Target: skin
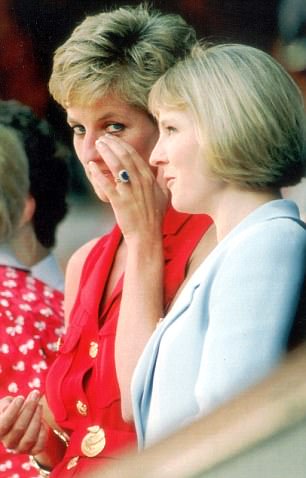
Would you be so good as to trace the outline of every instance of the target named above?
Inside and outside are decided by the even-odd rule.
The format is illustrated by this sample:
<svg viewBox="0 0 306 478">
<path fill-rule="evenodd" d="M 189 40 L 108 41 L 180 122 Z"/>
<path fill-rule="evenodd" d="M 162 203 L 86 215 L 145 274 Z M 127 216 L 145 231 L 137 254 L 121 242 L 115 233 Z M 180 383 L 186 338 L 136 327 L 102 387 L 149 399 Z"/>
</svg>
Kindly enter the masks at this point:
<svg viewBox="0 0 306 478">
<path fill-rule="evenodd" d="M 150 115 L 125 103 L 113 96 L 107 96 L 90 105 L 72 105 L 67 110 L 67 120 L 73 131 L 74 148 L 97 195 L 102 201 L 110 202 L 115 214 L 117 222 L 123 234 L 123 238 L 116 255 L 103 301 L 109 296 L 124 271 L 125 277 L 115 343 L 115 355 L 117 374 L 122 400 L 122 415 L 127 421 L 132 420 L 130 389 L 131 378 L 138 359 L 159 318 L 163 316 L 163 271 L 164 263 L 161 228 L 162 219 L 168 204 L 168 194 L 165 187 L 162 168 L 149 165 L 149 158 L 158 137 L 158 128 Z M 35 454 L 39 462 L 52 468 L 61 459 L 63 452 L 63 445 L 49 429 L 57 426 L 43 398 L 43 421 L 40 414 L 39 396 L 33 401 L 28 399 L 15 399 L 7 398 L 0 402 L 0 438 L 5 445 L 20 452 Z M 95 242 L 91 241 L 76 252 L 69 261 L 66 273 L 65 314 L 67 323 L 77 290 L 83 263 Z M 203 237 L 190 259 L 186 273 L 186 280 L 216 244 L 215 232 L 213 227 Z M 126 169 L 130 176 L 130 182 L 126 184 L 114 181 L 121 169 Z M 22 421 L 15 422 L 19 416 Z M 131 330 L 138 331 L 131 335 Z M 22 400 L 23 407 L 18 403 Z"/>
<path fill-rule="evenodd" d="M 151 324 L 148 331 L 147 322 L 139 320 L 139 314 L 147 313 L 149 324 L 162 314 L 162 271 L 163 257 L 160 226 L 163 215 L 168 202 L 168 198 L 155 179 L 156 171 L 148 165 L 149 156 L 158 136 L 158 129 L 150 115 L 113 97 L 105 97 L 92 105 L 86 106 L 71 106 L 67 111 L 68 122 L 73 131 L 73 139 L 76 152 L 86 174 L 99 198 L 103 201 L 111 202 L 119 225 L 126 240 L 133 240 L 137 231 L 139 244 L 146 243 L 146 247 L 139 249 L 138 266 L 146 271 L 146 278 L 138 288 L 139 298 L 136 309 L 133 301 L 133 308 L 138 319 L 139 347 L 142 348 L 152 330 Z M 54 434 L 49 432 L 50 427 L 57 427 L 45 400 L 36 393 L 26 398 L 22 397 L 14 398 L 6 397 L 0 401 L 0 438 L 4 445 L 19 452 L 33 454 L 43 464 L 52 467 L 60 460 L 63 452 L 63 446 Z M 75 253 L 68 265 L 66 276 L 66 288 L 65 309 L 66 323 L 75 298 L 82 267 L 85 260 L 94 243 L 91 242 Z M 119 247 L 113 266 L 104 301 L 109 296 L 129 261 L 125 239 Z M 117 183 L 115 179 L 121 169 L 128 169 L 132 181 L 128 185 Z M 160 286 L 150 293 L 153 277 Z M 131 311 L 131 304 L 127 304 L 127 309 Z M 141 353 L 136 349 L 135 356 Z M 104 140 L 97 143 L 102 136 Z M 140 324 L 144 324 L 143 331 Z M 54 451 L 51 457 L 50 450 Z"/>
<path fill-rule="evenodd" d="M 147 215 L 154 211 L 158 214 L 149 220 L 157 223 L 151 226 L 159 229 L 161 220 L 168 202 L 168 194 L 162 184 L 159 186 L 155 180 L 156 168 L 151 169 L 148 164 L 150 154 L 158 137 L 157 125 L 149 114 L 134 107 L 113 96 L 106 96 L 93 104 L 84 107 L 79 105 L 67 108 L 67 121 L 73 131 L 73 139 L 75 150 L 88 178 L 92 185 L 98 197 L 105 202 L 111 202 L 117 221 L 123 233 L 125 240 L 120 244 L 109 280 L 104 301 L 108 298 L 124 270 L 126 263 L 126 240 L 130 229 L 142 231 L 147 237 L 151 230 L 147 223 Z M 83 246 L 69 261 L 66 276 L 65 309 L 68 318 L 74 300 L 81 268 L 93 244 Z M 128 169 L 132 181 L 129 185 L 116 183 L 115 179 L 121 169 Z M 157 235 L 151 231 L 152 236 Z M 155 201 L 158 203 L 156 208 Z"/>
<path fill-rule="evenodd" d="M 171 200 L 174 208 L 180 211 L 192 213 L 207 213 L 213 218 L 216 228 L 218 242 L 222 239 L 245 217 L 255 209 L 266 202 L 280 197 L 280 192 L 275 190 L 253 191 L 232 183 L 226 182 L 212 173 L 208 160 L 198 142 L 192 114 L 188 111 L 169 109 L 160 109 L 158 113 L 158 120 L 160 132 L 160 136 L 152 152 L 150 160 L 151 165 L 162 169 L 167 186 L 171 192 Z"/>
<path fill-rule="evenodd" d="M 102 152 L 97 150 L 96 142 L 100 137 L 108 134 L 114 137 L 119 138 L 136 150 L 144 161 L 148 162 L 151 151 L 158 137 L 158 131 L 155 123 L 151 117 L 146 113 L 126 103 L 112 95 L 109 95 L 89 105 L 78 105 L 67 108 L 67 121 L 73 132 L 73 142 L 76 153 L 81 163 L 90 182 L 92 182 L 91 173 L 88 166 L 91 161 L 95 162 L 105 177 L 115 186 L 114 178 L 118 171 L 114 170 L 112 172 L 104 161 Z M 96 192 L 102 201 L 108 202 L 109 198 L 103 194 L 103 188 L 98 187 Z"/>
<path fill-rule="evenodd" d="M 172 204 L 175 209 L 182 212 L 201 213 L 204 209 L 208 214 L 215 210 L 216 204 L 215 198 L 226 188 L 226 184 L 211 172 L 207 159 L 201 151 L 194 126 L 192 116 L 188 111 L 163 110 L 159 117 L 159 124 L 160 136 L 151 154 L 150 164 L 163 170 L 164 178 L 166 185 L 171 192 Z"/>
</svg>

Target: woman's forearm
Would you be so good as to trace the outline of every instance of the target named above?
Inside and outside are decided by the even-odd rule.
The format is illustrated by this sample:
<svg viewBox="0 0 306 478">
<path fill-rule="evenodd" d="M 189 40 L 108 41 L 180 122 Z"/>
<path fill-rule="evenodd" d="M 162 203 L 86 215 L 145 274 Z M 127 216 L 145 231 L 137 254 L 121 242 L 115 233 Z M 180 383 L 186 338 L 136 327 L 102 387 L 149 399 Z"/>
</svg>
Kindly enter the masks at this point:
<svg viewBox="0 0 306 478">
<path fill-rule="evenodd" d="M 116 335 L 115 356 L 117 373 L 121 394 L 123 418 L 128 421 L 132 420 L 132 410 L 130 388 L 133 371 L 145 345 L 155 328 L 158 320 L 163 314 L 163 277 L 164 261 L 162 243 L 161 239 L 155 241 L 133 244 L 128 250 L 121 305 Z"/>
</svg>

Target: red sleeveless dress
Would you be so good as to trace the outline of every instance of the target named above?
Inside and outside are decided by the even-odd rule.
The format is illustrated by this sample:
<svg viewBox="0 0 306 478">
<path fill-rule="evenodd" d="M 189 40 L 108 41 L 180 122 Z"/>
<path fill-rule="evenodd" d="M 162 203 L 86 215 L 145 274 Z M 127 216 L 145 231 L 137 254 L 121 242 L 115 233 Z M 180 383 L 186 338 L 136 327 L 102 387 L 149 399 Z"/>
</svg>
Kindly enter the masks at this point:
<svg viewBox="0 0 306 478">
<path fill-rule="evenodd" d="M 78 295 L 71 313 L 69 326 L 58 356 L 49 371 L 46 384 L 46 393 L 48 402 L 57 422 L 71 436 L 64 459 L 52 471 L 51 476 L 61 478 L 74 476 L 81 471 L 88 470 L 91 464 L 112 459 L 126 446 L 135 446 L 136 440 L 134 426 L 124 422 L 121 416 L 120 393 L 115 370 L 114 351 L 115 334 L 122 291 L 123 276 L 118 282 L 111 296 L 104 305 L 103 310 L 99 314 L 99 308 L 118 246 L 122 237 L 120 229 L 116 225 L 112 232 L 99 240 L 89 254 L 83 268 Z M 180 214 L 169 208 L 164 221 L 163 234 L 165 261 L 165 306 L 171 301 L 184 278 L 186 265 L 194 248 L 212 222 L 208 216 Z M 84 440 L 90 432 L 94 447 L 84 447 Z M 101 449 L 101 433 L 103 444 Z"/>
</svg>

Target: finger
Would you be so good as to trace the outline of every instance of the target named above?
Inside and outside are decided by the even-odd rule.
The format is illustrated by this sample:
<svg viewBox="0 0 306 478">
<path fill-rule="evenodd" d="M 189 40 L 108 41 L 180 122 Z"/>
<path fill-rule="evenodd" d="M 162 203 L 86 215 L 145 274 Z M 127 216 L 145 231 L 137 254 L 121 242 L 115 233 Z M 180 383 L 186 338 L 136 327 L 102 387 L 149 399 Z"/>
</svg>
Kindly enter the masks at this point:
<svg viewBox="0 0 306 478">
<path fill-rule="evenodd" d="M 3 439 L 3 441 L 8 448 L 15 449 L 25 434 L 38 406 L 38 402 L 40 397 L 39 393 L 36 391 L 32 391 L 29 395 L 25 401 L 23 402 L 22 406 L 17 415 L 17 418 L 15 415 L 15 421 Z"/>
<path fill-rule="evenodd" d="M 0 439 L 3 440 L 3 439 L 15 424 L 22 407 L 25 401 L 24 397 L 19 396 L 14 399 L 11 398 L 3 399 L 3 403 L 1 405 L 1 409 L 2 409 L 0 417 Z"/>
<path fill-rule="evenodd" d="M 137 204 L 146 203 L 151 200 L 152 192 L 155 182 L 155 178 L 150 168 L 145 162 L 131 146 L 109 136 L 103 136 L 98 140 L 97 147 L 98 152 L 100 153 L 115 179 L 115 181 L 120 170 L 126 169 L 129 175 L 130 179 L 127 183 L 117 182 L 116 186 L 116 190 L 125 202 Z M 109 194 L 109 199 L 115 209 L 119 203 L 115 203 L 119 198 L 111 188 Z"/>
<path fill-rule="evenodd" d="M 96 147 L 98 152 L 103 158 L 103 160 L 108 167 L 111 172 L 114 179 L 117 177 L 120 170 L 129 168 L 129 172 L 132 177 L 133 175 L 133 169 L 134 169 L 130 155 L 127 151 L 122 148 L 115 147 L 114 143 L 110 138 L 108 139 L 105 137 L 101 137 L 96 143 Z"/>
<path fill-rule="evenodd" d="M 35 455 L 45 450 L 48 436 L 49 430 L 49 429 L 47 425 L 43 423 L 41 423 L 41 426 L 38 435 L 37 441 L 35 445 L 31 451 L 31 454 Z"/>
<path fill-rule="evenodd" d="M 146 176 L 151 177 L 152 173 L 149 166 L 133 147 L 117 138 L 116 139 L 110 136 L 105 135 L 100 138 L 99 139 L 96 144 L 98 152 L 103 156 L 103 159 L 111 171 L 114 178 L 117 177 L 120 170 L 125 169 L 128 171 L 132 182 Z"/>
<path fill-rule="evenodd" d="M 4 412 L 12 401 L 14 400 L 14 398 L 10 396 L 7 396 L 0 400 L 0 414 Z"/>
<path fill-rule="evenodd" d="M 21 453 L 32 453 L 30 454 L 38 453 L 37 448 L 41 451 L 40 446 L 38 443 L 39 436 L 42 434 L 42 428 L 45 432 L 45 428 L 42 422 L 42 409 L 41 405 L 38 405 L 30 421 L 24 434 L 17 445 L 16 450 Z"/>
<path fill-rule="evenodd" d="M 116 192 L 116 188 L 113 182 L 108 179 L 100 170 L 98 165 L 95 162 L 91 161 L 88 164 L 89 179 L 98 197 L 102 200 L 106 197 L 110 201 L 113 196 Z"/>
<path fill-rule="evenodd" d="M 134 147 L 120 138 L 109 134 L 107 134 L 99 138 L 107 144 L 111 146 L 115 154 L 119 156 L 123 156 L 123 161 L 126 156 L 128 162 L 132 157 L 134 165 L 138 168 L 138 170 L 142 171 L 144 162 L 148 166 L 148 170 L 152 170 L 148 163 L 145 162 L 143 157 L 138 154 Z"/>
</svg>

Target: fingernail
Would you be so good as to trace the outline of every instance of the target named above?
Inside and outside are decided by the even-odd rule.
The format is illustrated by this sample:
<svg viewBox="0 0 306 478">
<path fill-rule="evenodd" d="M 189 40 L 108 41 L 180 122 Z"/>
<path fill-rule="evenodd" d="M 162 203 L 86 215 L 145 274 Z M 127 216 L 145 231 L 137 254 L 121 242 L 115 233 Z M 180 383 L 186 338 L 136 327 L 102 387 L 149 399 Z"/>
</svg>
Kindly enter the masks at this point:
<svg viewBox="0 0 306 478">
<path fill-rule="evenodd" d="M 103 145 L 104 143 L 103 139 L 105 138 L 101 137 L 97 139 L 95 143 L 97 145 Z"/>
<path fill-rule="evenodd" d="M 17 396 L 14 400 L 16 405 L 20 405 L 24 402 L 25 398 L 22 396 Z"/>
<path fill-rule="evenodd" d="M 40 396 L 40 392 L 38 390 L 35 390 L 31 391 L 27 398 L 29 400 L 37 400 Z"/>
</svg>

